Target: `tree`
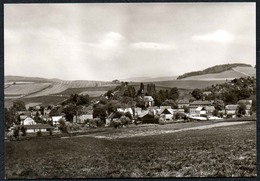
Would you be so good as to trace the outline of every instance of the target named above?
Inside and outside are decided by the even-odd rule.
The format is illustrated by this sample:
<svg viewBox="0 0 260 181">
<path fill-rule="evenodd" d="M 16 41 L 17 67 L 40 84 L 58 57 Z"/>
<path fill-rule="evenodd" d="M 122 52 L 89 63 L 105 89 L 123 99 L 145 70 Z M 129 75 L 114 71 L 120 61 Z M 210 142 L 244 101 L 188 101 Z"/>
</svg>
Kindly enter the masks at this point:
<svg viewBox="0 0 260 181">
<path fill-rule="evenodd" d="M 171 99 L 167 100 L 169 99 L 165 100 L 161 105 L 162 106 L 171 106 L 171 108 L 175 109 L 179 108 L 178 107 L 175 101 Z"/>
<path fill-rule="evenodd" d="M 223 94 L 223 98 L 225 103 L 228 104 L 236 104 L 238 100 L 236 93 L 233 91 L 229 91 L 231 92 L 227 92 Z"/>
<path fill-rule="evenodd" d="M 189 111 L 189 107 L 188 106 L 184 106 L 183 108 L 185 113 L 188 113 Z"/>
<path fill-rule="evenodd" d="M 131 119 L 132 121 L 132 116 L 130 112 L 126 112 L 125 115 L 125 116 Z"/>
<path fill-rule="evenodd" d="M 7 131 L 13 124 L 13 120 L 14 121 L 11 116 L 11 112 L 6 108 L 4 109 L 5 119 L 5 127 Z"/>
<path fill-rule="evenodd" d="M 156 90 L 155 85 L 156 84 L 150 83 L 148 84 L 147 85 L 147 94 L 150 96 L 154 96 L 156 94 Z"/>
<path fill-rule="evenodd" d="M 113 97 L 113 92 L 114 91 L 110 90 L 109 91 L 108 90 L 106 94 L 105 94 L 109 99 Z"/>
<path fill-rule="evenodd" d="M 144 84 L 142 83 L 140 83 L 140 88 L 137 93 L 138 97 L 139 96 L 144 94 Z"/>
<path fill-rule="evenodd" d="M 100 118 L 104 124 L 105 122 L 107 113 L 106 115 L 106 106 L 102 104 L 98 104 L 98 106 L 97 104 L 93 111 L 93 118 Z"/>
<path fill-rule="evenodd" d="M 203 94 L 201 90 L 199 89 L 194 89 L 191 94 L 192 94 L 193 97 L 197 100 L 203 99 L 202 98 Z"/>
<path fill-rule="evenodd" d="M 243 102 L 239 102 L 238 105 L 238 109 L 237 114 L 238 116 L 243 115 L 245 115 L 246 111 L 246 104 Z"/>
<path fill-rule="evenodd" d="M 216 110 L 223 110 L 225 106 L 224 101 L 219 99 L 215 99 L 213 103 L 214 106 Z"/>
<path fill-rule="evenodd" d="M 108 114 L 113 113 L 111 112 L 116 112 L 118 107 L 119 109 L 121 107 L 121 103 L 117 100 L 112 100 L 107 104 L 107 108 L 106 108 L 108 112 Z"/>
<path fill-rule="evenodd" d="M 36 123 L 42 123 L 42 119 L 40 117 L 39 111 L 37 111 L 35 116 L 34 119 Z"/>
<path fill-rule="evenodd" d="M 73 118 L 75 114 L 76 116 L 77 107 L 76 106 L 71 104 L 71 105 L 66 106 L 63 110 L 62 112 L 66 115 L 65 116 L 66 120 L 70 122 L 73 122 Z"/>
<path fill-rule="evenodd" d="M 172 89 L 171 87 L 169 94 L 169 98 L 174 100 L 174 101 L 178 99 L 179 97 L 179 91 L 177 87 L 173 87 Z"/>
<path fill-rule="evenodd" d="M 17 111 L 26 111 L 26 107 L 24 102 L 20 100 L 15 100 L 13 103 L 13 108 Z"/>
<path fill-rule="evenodd" d="M 134 98 L 136 94 L 136 90 L 135 90 L 134 86 L 128 86 L 126 91 L 125 89 L 124 96 L 125 96 Z"/>
</svg>

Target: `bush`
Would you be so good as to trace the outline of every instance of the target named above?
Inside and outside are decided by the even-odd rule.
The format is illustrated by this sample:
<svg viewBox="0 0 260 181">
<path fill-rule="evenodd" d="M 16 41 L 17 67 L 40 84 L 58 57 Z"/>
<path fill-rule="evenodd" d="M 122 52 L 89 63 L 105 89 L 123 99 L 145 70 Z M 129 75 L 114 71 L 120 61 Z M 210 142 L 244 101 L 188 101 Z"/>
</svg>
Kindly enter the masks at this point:
<svg viewBox="0 0 260 181">
<path fill-rule="evenodd" d="M 40 136 L 38 137 L 42 136 L 42 132 L 40 131 L 38 131 L 37 134 L 37 136 Z"/>
<path fill-rule="evenodd" d="M 22 136 L 26 136 L 27 132 L 27 130 L 28 129 L 24 128 L 24 126 L 21 127 Z"/>
<path fill-rule="evenodd" d="M 53 132 L 51 128 L 49 131 L 49 135 L 53 135 Z"/>
<path fill-rule="evenodd" d="M 164 119 L 163 118 L 159 118 L 158 122 L 160 125 L 164 125 L 165 123 Z"/>
<path fill-rule="evenodd" d="M 20 128 L 19 127 L 15 129 L 13 135 L 16 139 L 20 137 L 19 136 Z"/>
</svg>

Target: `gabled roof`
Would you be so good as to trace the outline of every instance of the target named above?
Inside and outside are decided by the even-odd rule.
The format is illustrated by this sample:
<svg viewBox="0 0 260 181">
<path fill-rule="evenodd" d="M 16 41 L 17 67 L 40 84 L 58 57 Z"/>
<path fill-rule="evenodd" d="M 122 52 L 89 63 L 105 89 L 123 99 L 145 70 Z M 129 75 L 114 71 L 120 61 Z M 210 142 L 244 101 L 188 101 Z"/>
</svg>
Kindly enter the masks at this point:
<svg viewBox="0 0 260 181">
<path fill-rule="evenodd" d="M 178 99 L 177 104 L 189 104 L 189 101 L 185 99 L 181 99 L 183 100 L 179 100 Z"/>
<path fill-rule="evenodd" d="M 160 115 L 161 114 L 173 114 L 173 110 L 172 109 L 168 109 L 164 108 L 166 109 L 161 109 L 158 114 Z"/>
<path fill-rule="evenodd" d="M 60 119 L 64 117 L 62 116 L 52 116 L 53 123 L 54 122 L 58 122 L 59 120 Z"/>
<path fill-rule="evenodd" d="M 226 105 L 225 108 L 227 110 L 236 110 L 238 107 L 238 105 Z"/>
<path fill-rule="evenodd" d="M 252 105 L 252 100 L 239 100 L 237 103 L 237 104 L 242 103 L 246 104 L 247 105 Z"/>
<path fill-rule="evenodd" d="M 25 120 L 28 116 L 29 115 L 20 115 L 20 119 L 21 121 Z"/>
<path fill-rule="evenodd" d="M 30 111 L 17 111 L 17 114 L 20 115 L 26 115 L 28 116 L 32 113 Z"/>
<path fill-rule="evenodd" d="M 193 105 L 209 105 L 213 104 L 209 101 L 195 101 L 190 103 L 191 107 Z"/>
<path fill-rule="evenodd" d="M 215 109 L 215 107 L 213 106 L 205 106 L 205 109 L 208 111 L 214 111 Z"/>
<path fill-rule="evenodd" d="M 37 124 L 35 125 L 21 125 L 17 126 L 21 128 L 22 127 L 23 127 L 27 129 L 52 129 L 53 127 L 51 125 L 47 124 Z"/>
</svg>

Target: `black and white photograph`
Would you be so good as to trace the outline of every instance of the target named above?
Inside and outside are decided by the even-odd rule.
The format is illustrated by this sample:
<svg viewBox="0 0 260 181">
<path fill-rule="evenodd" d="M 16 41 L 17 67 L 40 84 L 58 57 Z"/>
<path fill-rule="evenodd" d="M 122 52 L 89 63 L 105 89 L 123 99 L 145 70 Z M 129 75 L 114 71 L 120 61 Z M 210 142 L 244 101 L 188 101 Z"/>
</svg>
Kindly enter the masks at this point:
<svg viewBox="0 0 260 181">
<path fill-rule="evenodd" d="M 4 179 L 32 179 L 117 178 L 219 178 L 228 177 L 239 178 L 257 177 L 256 54 L 256 3 L 252 2 L 190 2 L 176 3 L 165 3 L 5 3 L 3 15 L 4 52 Z"/>
</svg>

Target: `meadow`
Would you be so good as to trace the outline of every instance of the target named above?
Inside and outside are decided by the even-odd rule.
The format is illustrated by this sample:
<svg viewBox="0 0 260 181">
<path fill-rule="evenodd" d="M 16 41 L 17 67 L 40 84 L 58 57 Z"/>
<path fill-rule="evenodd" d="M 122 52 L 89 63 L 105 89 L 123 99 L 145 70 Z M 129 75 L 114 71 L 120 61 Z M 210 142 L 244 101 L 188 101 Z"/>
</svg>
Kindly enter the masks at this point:
<svg viewBox="0 0 260 181">
<path fill-rule="evenodd" d="M 51 139 L 34 139 L 30 140 L 5 142 L 5 174 L 8 179 L 23 178 L 29 178 L 33 179 L 40 178 L 107 178 L 130 177 L 134 178 L 167 177 L 255 177 L 257 172 L 256 167 L 256 122 L 251 122 L 241 125 L 222 127 L 200 130 L 194 130 L 165 134 L 116 139 L 99 139 L 91 137 L 74 137 L 66 139 L 55 138 Z M 153 129 L 151 126 L 144 127 L 137 126 L 130 131 L 138 130 Z M 161 125 L 155 129 L 169 129 L 169 125 Z M 171 125 L 185 128 L 185 123 Z M 123 134 L 126 128 L 116 130 Z M 195 125 L 195 123 L 186 123 L 186 124 Z M 110 131 L 116 131 L 112 128 L 109 128 Z"/>
</svg>

